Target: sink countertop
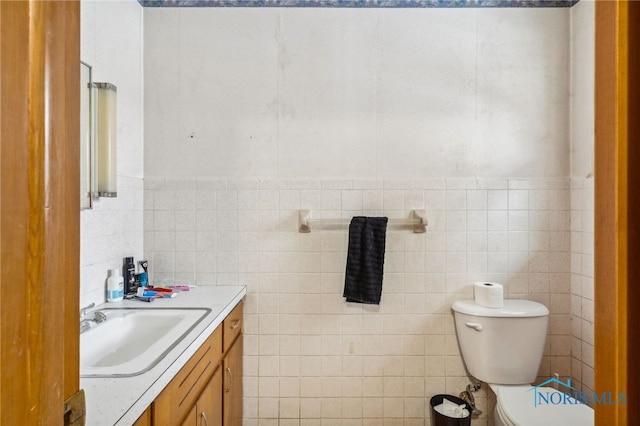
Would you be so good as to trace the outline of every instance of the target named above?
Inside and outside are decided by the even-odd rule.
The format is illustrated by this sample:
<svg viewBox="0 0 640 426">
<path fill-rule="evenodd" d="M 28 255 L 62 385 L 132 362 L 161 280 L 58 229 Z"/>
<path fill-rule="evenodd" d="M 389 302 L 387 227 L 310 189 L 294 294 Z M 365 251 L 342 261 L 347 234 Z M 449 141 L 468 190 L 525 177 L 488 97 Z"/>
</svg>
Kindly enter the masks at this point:
<svg viewBox="0 0 640 426">
<path fill-rule="evenodd" d="M 170 299 L 156 299 L 152 303 L 128 300 L 100 305 L 95 310 L 106 308 L 171 308 L 204 307 L 213 309 L 195 328 L 154 367 L 143 374 L 131 377 L 103 378 L 80 377 L 80 387 L 85 390 L 87 412 L 85 424 L 94 426 L 105 425 L 132 425 L 202 344 L 246 294 L 246 286 L 199 286 Z"/>
</svg>

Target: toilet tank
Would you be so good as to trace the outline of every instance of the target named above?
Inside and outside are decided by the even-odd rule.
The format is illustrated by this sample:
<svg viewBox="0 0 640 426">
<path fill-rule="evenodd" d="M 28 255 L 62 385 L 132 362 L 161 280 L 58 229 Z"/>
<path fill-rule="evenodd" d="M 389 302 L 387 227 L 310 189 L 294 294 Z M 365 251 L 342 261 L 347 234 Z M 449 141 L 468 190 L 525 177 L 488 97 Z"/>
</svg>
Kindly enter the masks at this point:
<svg viewBox="0 0 640 426">
<path fill-rule="evenodd" d="M 529 384 L 535 381 L 545 347 L 549 310 L 543 305 L 533 301 L 514 299 L 505 299 L 502 308 L 488 308 L 478 305 L 472 300 L 461 300 L 453 303 L 452 308 L 454 314 L 456 331 L 464 362 L 469 373 L 476 378 L 487 383 L 504 384 Z"/>
</svg>

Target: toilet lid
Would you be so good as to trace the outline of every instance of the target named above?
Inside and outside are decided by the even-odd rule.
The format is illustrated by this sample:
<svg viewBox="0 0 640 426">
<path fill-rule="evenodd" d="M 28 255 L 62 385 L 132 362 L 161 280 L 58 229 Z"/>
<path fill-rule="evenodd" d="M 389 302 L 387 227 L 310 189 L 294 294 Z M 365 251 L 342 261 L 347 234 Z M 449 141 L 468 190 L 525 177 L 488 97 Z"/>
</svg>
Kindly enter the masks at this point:
<svg viewBox="0 0 640 426">
<path fill-rule="evenodd" d="M 594 416 L 593 409 L 586 405 L 579 402 L 575 399 L 549 387 L 515 386 L 500 386 L 497 393 L 497 401 L 499 410 L 511 424 L 523 426 L 558 425 L 567 426 L 574 425 L 585 426 L 594 424 Z M 536 393 L 540 393 L 547 398 L 536 397 Z"/>
</svg>

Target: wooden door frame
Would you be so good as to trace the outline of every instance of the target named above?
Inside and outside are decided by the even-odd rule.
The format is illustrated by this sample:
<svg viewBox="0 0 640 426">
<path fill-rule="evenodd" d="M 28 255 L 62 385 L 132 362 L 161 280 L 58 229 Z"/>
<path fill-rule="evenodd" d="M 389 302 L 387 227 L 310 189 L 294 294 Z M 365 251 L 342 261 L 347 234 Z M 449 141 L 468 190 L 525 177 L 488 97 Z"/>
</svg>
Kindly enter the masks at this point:
<svg viewBox="0 0 640 426">
<path fill-rule="evenodd" d="M 640 311 L 636 308 L 640 295 L 640 289 L 636 283 L 640 267 L 639 256 L 640 204 L 640 155 L 640 54 L 640 2 L 615 0 L 596 2 L 595 143 L 595 299 L 595 390 L 599 395 L 609 391 L 617 400 L 622 391 L 625 398 L 624 404 L 596 404 L 595 411 L 597 425 L 613 425 L 640 424 L 637 414 L 640 406 L 640 367 L 638 363 Z"/>
<path fill-rule="evenodd" d="M 20 1 L 0 1 L 0 233 L 1 237 L 0 276 L 0 424 L 14 425 L 62 424 L 64 400 L 77 391 L 79 384 L 79 338 L 78 315 L 79 293 L 79 127 L 80 16 L 79 1 L 63 1 L 24 0 Z"/>
</svg>

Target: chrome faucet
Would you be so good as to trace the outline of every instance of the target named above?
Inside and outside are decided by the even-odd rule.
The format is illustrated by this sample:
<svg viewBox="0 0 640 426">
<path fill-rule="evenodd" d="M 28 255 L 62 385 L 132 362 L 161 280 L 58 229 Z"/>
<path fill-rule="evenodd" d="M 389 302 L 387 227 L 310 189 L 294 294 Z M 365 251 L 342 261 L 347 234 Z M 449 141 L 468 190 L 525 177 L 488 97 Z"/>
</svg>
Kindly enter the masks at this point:
<svg viewBox="0 0 640 426">
<path fill-rule="evenodd" d="M 88 310 L 95 306 L 95 302 L 80 309 L 80 334 L 88 330 L 92 327 L 91 323 L 99 324 L 107 320 L 107 317 L 105 313 L 101 311 L 95 311 L 90 314 L 87 314 L 87 310 Z"/>
<path fill-rule="evenodd" d="M 86 306 L 81 308 L 80 311 L 80 315 L 81 317 L 85 315 L 87 310 L 88 310 L 94 307 L 95 305 L 95 303 L 92 303 Z"/>
</svg>

